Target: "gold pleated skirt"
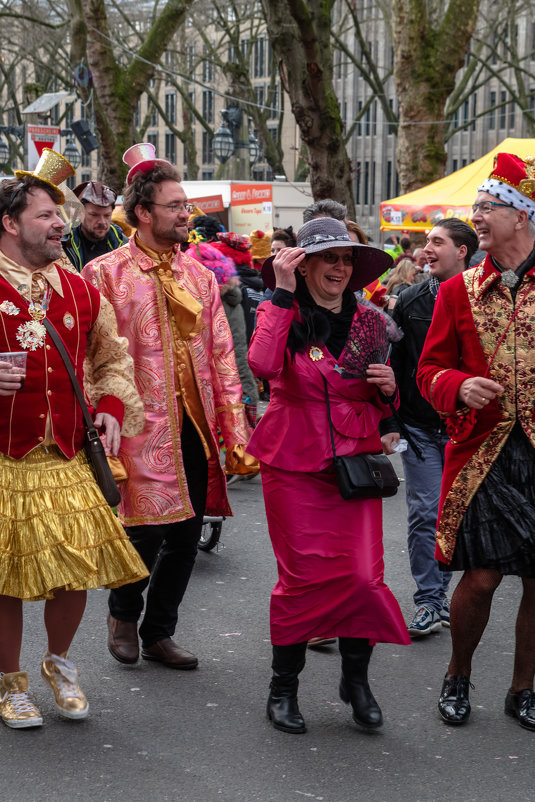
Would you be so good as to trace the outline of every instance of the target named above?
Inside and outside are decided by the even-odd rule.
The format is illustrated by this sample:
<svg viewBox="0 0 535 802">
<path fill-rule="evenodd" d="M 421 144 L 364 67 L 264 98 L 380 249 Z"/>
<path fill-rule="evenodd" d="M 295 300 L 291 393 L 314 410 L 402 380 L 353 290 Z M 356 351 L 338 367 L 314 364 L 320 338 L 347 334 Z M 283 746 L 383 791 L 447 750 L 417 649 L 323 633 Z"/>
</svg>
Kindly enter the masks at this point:
<svg viewBox="0 0 535 802">
<path fill-rule="evenodd" d="M 137 551 L 131 544 L 123 528 L 105 501 L 96 483 L 83 450 L 69 461 L 55 445 L 47 449 L 37 448 L 21 460 L 15 460 L 0 454 L 0 594 L 27 600 L 53 599 L 56 589 L 81 590 L 100 587 L 113 588 L 147 577 L 147 570 Z"/>
</svg>

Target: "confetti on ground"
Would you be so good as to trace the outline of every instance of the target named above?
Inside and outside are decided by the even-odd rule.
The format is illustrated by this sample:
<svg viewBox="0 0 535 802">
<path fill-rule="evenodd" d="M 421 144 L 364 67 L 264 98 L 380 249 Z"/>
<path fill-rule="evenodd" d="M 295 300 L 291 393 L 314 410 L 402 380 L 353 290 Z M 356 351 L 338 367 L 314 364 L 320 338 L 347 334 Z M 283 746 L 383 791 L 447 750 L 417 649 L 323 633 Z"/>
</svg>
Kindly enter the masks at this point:
<svg viewBox="0 0 535 802">
<path fill-rule="evenodd" d="M 239 632 L 234 632 L 232 633 L 220 633 L 221 638 L 222 637 L 239 636 L 242 634 Z"/>
</svg>

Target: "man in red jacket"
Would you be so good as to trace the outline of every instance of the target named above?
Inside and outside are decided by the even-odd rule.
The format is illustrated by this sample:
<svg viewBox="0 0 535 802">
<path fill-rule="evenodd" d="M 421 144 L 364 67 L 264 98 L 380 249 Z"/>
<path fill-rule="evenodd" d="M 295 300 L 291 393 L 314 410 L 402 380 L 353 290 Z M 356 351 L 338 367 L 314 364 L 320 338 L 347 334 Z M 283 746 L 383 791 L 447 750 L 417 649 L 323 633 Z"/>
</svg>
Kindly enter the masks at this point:
<svg viewBox="0 0 535 802">
<path fill-rule="evenodd" d="M 42 321 L 45 317 L 56 328 L 70 356 L 80 384 L 87 378 L 85 389 L 96 412 L 95 425 L 104 431 L 106 449 L 116 455 L 121 433 L 136 434 L 144 424 L 143 408 L 133 382 L 133 366 L 124 341 L 117 336 L 114 313 L 98 292 L 77 275 L 61 268 L 63 223 L 58 207 L 64 200 L 62 192 L 51 181 L 51 171 L 43 170 L 47 180 L 25 172 L 0 184 L 0 428 L 0 717 L 11 729 L 41 726 L 42 716 L 28 692 L 28 674 L 19 668 L 23 622 L 23 600 L 45 600 L 44 617 L 49 646 L 40 668 L 43 678 L 53 691 L 58 712 L 67 719 L 86 719 L 90 705 L 78 684 L 77 671 L 67 654 L 84 612 L 87 588 L 112 587 L 137 580 L 147 575 L 143 564 L 105 501 L 94 478 L 83 449 L 85 431 L 82 415 L 64 363 Z M 26 369 L 12 369 L 10 362 L 14 351 L 26 356 Z"/>
<path fill-rule="evenodd" d="M 481 264 L 450 279 L 442 285 L 418 369 L 418 384 L 423 395 L 445 419 L 450 441 L 447 446 L 437 529 L 437 557 L 447 570 L 460 570 L 464 572 L 451 600 L 452 654 L 439 701 L 440 716 L 449 724 L 463 724 L 470 715 L 469 690 L 473 655 L 486 627 L 494 593 L 504 575 L 520 576 L 523 590 L 516 625 L 516 644 L 513 675 L 504 710 L 526 728 L 535 731 L 535 693 L 532 689 L 535 671 L 535 373 L 533 357 L 535 350 L 535 225 L 535 160 L 524 161 L 511 154 L 499 153 L 490 177 L 479 188 L 471 219 L 486 257 Z"/>
</svg>

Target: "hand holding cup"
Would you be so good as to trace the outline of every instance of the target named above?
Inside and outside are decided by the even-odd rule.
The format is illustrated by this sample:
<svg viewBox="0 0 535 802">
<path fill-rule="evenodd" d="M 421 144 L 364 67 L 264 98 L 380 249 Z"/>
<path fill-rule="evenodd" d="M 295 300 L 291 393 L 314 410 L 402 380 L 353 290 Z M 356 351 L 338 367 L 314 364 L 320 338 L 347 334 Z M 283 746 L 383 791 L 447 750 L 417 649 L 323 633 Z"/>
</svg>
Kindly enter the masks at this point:
<svg viewBox="0 0 535 802">
<path fill-rule="evenodd" d="M 0 353 L 0 396 L 8 396 L 12 395 L 23 388 L 26 374 L 26 369 L 27 351 L 21 352 L 12 352 Z"/>
</svg>

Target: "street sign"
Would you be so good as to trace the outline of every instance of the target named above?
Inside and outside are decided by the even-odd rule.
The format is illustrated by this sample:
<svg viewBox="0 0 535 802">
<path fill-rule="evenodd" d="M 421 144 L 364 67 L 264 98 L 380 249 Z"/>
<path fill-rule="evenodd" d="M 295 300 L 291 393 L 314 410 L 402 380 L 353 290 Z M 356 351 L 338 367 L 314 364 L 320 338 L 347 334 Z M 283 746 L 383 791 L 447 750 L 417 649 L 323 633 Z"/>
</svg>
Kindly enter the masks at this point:
<svg viewBox="0 0 535 802">
<path fill-rule="evenodd" d="M 58 151 L 60 151 L 61 143 L 60 128 L 53 126 L 27 125 L 27 142 L 28 164 L 27 168 L 30 172 L 34 170 L 45 147 Z"/>
</svg>

